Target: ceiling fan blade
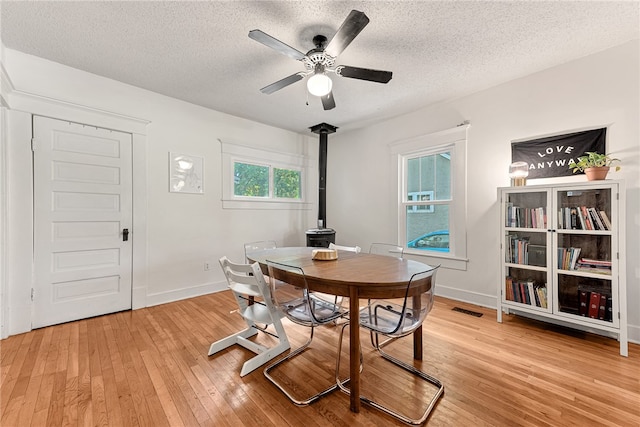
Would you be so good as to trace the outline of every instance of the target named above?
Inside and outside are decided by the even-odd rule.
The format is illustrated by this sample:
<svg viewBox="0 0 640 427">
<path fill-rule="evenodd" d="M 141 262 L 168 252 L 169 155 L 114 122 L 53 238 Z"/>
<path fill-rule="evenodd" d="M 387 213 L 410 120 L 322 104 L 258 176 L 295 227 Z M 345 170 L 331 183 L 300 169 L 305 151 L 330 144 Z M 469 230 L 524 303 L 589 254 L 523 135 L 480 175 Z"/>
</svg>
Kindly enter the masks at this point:
<svg viewBox="0 0 640 427">
<path fill-rule="evenodd" d="M 352 78 L 376 82 L 383 83 L 387 83 L 391 80 L 392 76 L 392 72 L 386 71 L 362 68 L 357 67 L 343 66 L 337 66 L 336 69 L 336 73 L 344 77 Z"/>
<path fill-rule="evenodd" d="M 354 39 L 369 22 L 369 18 L 362 12 L 356 10 L 352 10 L 341 26 L 328 44 L 325 50 L 325 53 L 334 58 L 338 56 Z"/>
<path fill-rule="evenodd" d="M 332 92 L 330 92 L 326 95 L 321 97 L 322 102 L 324 110 L 330 110 L 336 107 Z"/>
<path fill-rule="evenodd" d="M 265 33 L 260 30 L 251 30 L 247 36 L 252 39 L 257 41 L 277 51 L 282 54 L 290 57 L 296 60 L 302 60 L 305 56 L 305 54 L 273 37 Z"/>
<path fill-rule="evenodd" d="M 300 80 L 304 78 L 304 73 L 296 73 L 262 88 L 260 91 L 266 94 L 270 94 Z"/>
</svg>

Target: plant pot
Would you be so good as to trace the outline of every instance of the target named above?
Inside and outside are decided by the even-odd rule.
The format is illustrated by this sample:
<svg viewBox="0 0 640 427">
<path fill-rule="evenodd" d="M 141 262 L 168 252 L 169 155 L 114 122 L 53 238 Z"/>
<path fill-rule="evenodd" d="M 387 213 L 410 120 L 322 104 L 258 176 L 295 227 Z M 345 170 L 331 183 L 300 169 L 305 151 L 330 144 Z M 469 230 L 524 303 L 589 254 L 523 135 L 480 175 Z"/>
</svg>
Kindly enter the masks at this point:
<svg viewBox="0 0 640 427">
<path fill-rule="evenodd" d="M 603 167 L 594 167 L 585 169 L 584 172 L 587 177 L 588 181 L 597 180 L 602 180 L 606 179 L 606 177 L 610 168 L 607 166 Z"/>
</svg>

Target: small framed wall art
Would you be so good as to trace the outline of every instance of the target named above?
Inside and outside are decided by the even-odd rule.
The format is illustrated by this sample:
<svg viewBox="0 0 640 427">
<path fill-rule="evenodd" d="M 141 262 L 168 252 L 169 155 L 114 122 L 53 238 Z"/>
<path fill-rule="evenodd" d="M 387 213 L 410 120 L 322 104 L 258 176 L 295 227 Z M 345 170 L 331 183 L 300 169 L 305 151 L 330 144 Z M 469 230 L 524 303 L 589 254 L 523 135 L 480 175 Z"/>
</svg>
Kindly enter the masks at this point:
<svg viewBox="0 0 640 427">
<path fill-rule="evenodd" d="M 204 158 L 187 154 L 170 152 L 169 166 L 170 180 L 170 192 L 174 192 L 204 194 Z"/>
</svg>

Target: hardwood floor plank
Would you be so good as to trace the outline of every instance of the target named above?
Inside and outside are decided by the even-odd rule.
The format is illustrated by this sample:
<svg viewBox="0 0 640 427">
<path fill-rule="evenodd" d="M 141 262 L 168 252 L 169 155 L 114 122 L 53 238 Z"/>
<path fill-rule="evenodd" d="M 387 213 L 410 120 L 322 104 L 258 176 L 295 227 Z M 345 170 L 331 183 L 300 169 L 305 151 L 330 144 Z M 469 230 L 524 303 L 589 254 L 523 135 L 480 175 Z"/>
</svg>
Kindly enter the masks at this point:
<svg viewBox="0 0 640 427">
<path fill-rule="evenodd" d="M 365 404 L 357 414 L 350 412 L 348 396 L 338 391 L 305 408 L 296 407 L 264 377 L 261 368 L 242 378 L 238 375 L 243 364 L 254 353 L 235 345 L 210 357 L 206 354 L 211 343 L 245 327 L 242 319 L 233 312 L 236 303 L 228 291 L 172 303 L 39 329 L 1 341 L 0 406 L 2 427 L 91 425 L 172 427 L 177 426 L 255 427 L 396 426 L 404 425 Z M 411 339 L 403 339 L 388 346 L 389 352 L 439 378 L 445 384 L 445 392 L 427 422 L 433 426 L 640 426 L 640 345 L 630 344 L 628 358 L 619 356 L 617 340 L 563 328 L 507 314 L 502 324 L 497 323 L 495 310 L 438 298 L 425 323 L 423 335 L 425 349 L 423 361 L 413 361 Z M 364 362 L 362 392 L 399 404 L 408 412 L 415 412 L 411 402 L 430 390 L 412 376 L 395 371 L 372 350 L 367 333 L 361 333 Z M 331 378 L 339 328 L 323 327 L 317 328 L 311 350 L 297 357 L 282 373 L 288 372 L 293 387 L 315 387 L 323 377 Z M 308 328 L 284 322 L 293 347 L 307 340 Z M 456 306 L 483 313 L 480 318 L 451 310 Z M 274 338 L 260 333 L 253 340 L 268 346 Z M 343 348 L 345 358 L 349 348 Z"/>
<path fill-rule="evenodd" d="M 50 328 L 43 331 L 43 338 L 33 355 L 34 360 L 30 370 L 28 365 L 23 366 L 23 371 L 20 373 L 23 385 L 26 381 L 27 386 L 24 392 L 24 398 L 20 413 L 17 421 L 19 425 L 30 425 L 34 414 L 41 384 L 43 380 L 45 369 L 50 351 L 51 340 L 54 332 L 54 328 Z M 17 388 L 13 391 L 20 393 L 20 388 Z"/>
<path fill-rule="evenodd" d="M 79 397 L 78 392 L 78 369 L 80 322 L 72 322 L 68 324 L 69 328 L 69 340 L 66 373 L 64 388 L 64 393 L 62 413 L 62 425 L 67 426 L 77 425 L 78 413 L 78 409 L 77 405 Z"/>
<path fill-rule="evenodd" d="M 91 391 L 91 382 L 90 359 L 88 333 L 88 320 L 79 321 L 78 357 L 78 373 L 77 390 L 78 394 L 77 399 L 77 416 L 78 426 L 93 425 L 93 405 Z"/>
<path fill-rule="evenodd" d="M 37 334 L 30 333 L 28 334 L 21 334 L 2 341 L 6 341 L 13 339 L 21 344 L 16 346 L 16 353 L 14 358 L 14 362 L 3 366 L 3 381 L 0 387 L 0 416 L 4 417 L 5 412 L 12 393 L 27 355 L 30 354 L 31 345 Z"/>
<path fill-rule="evenodd" d="M 137 325 L 143 318 L 140 313 L 132 312 L 117 316 L 120 323 L 120 333 L 117 340 L 119 349 L 124 363 L 124 371 L 128 384 L 128 388 L 134 411 L 131 418 L 126 421 L 133 425 L 148 426 L 153 426 L 155 417 L 159 415 L 156 411 L 150 410 L 150 404 L 155 404 L 154 400 L 147 397 L 153 391 L 153 386 L 141 356 L 140 352 L 136 346 L 139 341 L 136 337 L 138 334 L 138 329 Z"/>
<path fill-rule="evenodd" d="M 121 336 L 120 325 L 118 321 L 118 315 L 112 316 L 105 316 L 104 331 L 113 371 L 113 379 L 118 397 L 118 405 L 120 412 L 120 419 L 123 425 L 128 425 L 137 426 L 137 419 L 128 380 L 125 371 L 125 365 L 120 348 L 117 337 Z"/>
</svg>

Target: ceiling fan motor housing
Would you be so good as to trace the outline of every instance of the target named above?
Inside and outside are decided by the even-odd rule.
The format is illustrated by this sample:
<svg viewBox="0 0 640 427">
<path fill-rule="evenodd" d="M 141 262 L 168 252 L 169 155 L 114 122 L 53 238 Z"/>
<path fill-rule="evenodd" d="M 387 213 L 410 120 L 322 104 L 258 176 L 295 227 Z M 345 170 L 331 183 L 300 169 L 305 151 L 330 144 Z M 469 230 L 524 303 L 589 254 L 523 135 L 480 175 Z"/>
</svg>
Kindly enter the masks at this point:
<svg viewBox="0 0 640 427">
<path fill-rule="evenodd" d="M 336 59 L 326 54 L 323 48 L 316 48 L 309 51 L 303 59 L 302 61 L 308 70 L 315 70 L 317 64 L 320 64 L 326 68 L 333 67 Z"/>
</svg>

